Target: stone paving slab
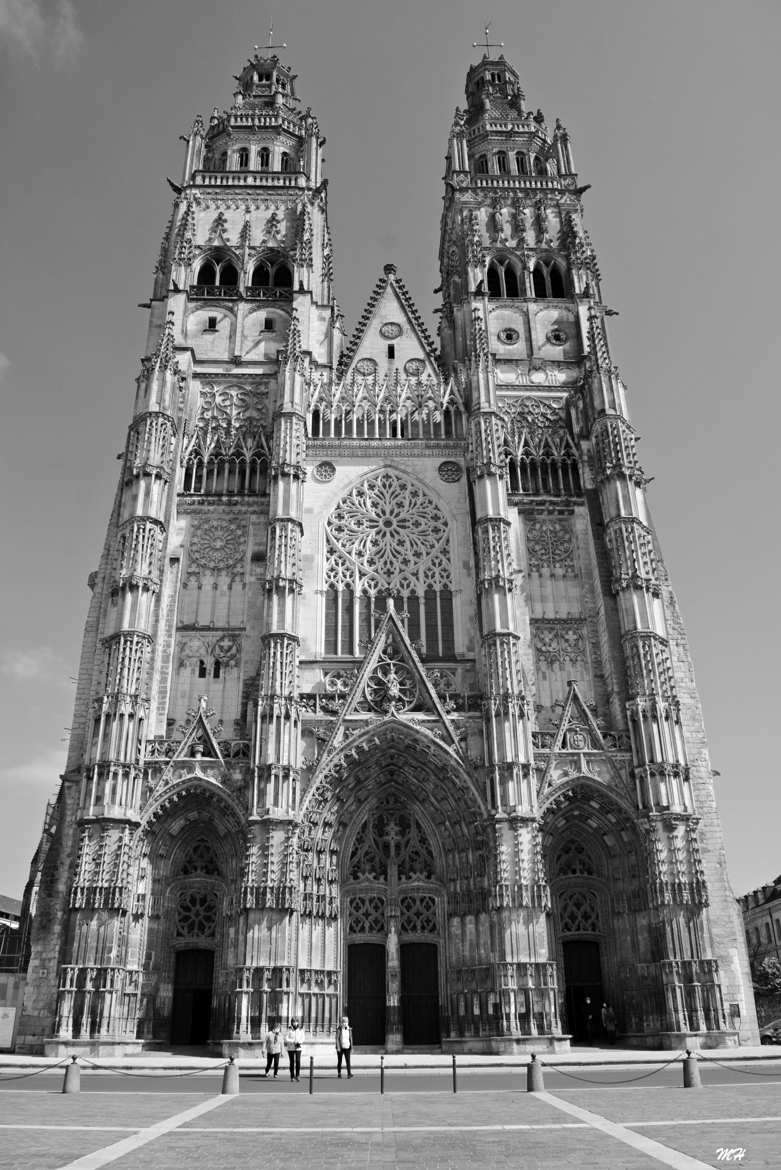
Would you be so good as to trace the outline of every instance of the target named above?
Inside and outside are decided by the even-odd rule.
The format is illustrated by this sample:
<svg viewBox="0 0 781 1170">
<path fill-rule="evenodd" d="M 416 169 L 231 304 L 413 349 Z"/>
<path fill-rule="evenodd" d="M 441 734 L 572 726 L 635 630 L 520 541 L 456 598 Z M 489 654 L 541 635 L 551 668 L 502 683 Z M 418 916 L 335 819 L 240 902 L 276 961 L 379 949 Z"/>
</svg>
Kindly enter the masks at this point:
<svg viewBox="0 0 781 1170">
<path fill-rule="evenodd" d="M 781 1126 L 765 1124 L 742 1125 L 728 1124 L 717 1124 L 704 1126 L 680 1127 L 661 1127 L 642 1131 L 648 1136 L 715 1167 L 769 1168 L 777 1170 L 781 1162 Z M 738 1160 L 734 1155 L 729 1161 L 718 1156 L 720 1151 L 745 1151 L 744 1156 Z"/>
<path fill-rule="evenodd" d="M 0 1170 L 54 1170 L 77 1158 L 102 1148 L 123 1134 L 73 1132 L 61 1131 L 38 1131 L 0 1131 Z"/>
<path fill-rule="evenodd" d="M 0 1093 L 0 1124 L 114 1125 L 141 1128 L 162 1120 L 190 1105 L 206 1099 L 214 1094 L 175 1095 L 160 1093 L 139 1095 L 133 1094 L 102 1094 L 94 1098 L 86 1093 L 64 1095 L 60 1093 L 44 1094 L 7 1093 Z M 0 1148 L 5 1141 L 6 1134 L 14 1131 L 0 1130 Z"/>
<path fill-rule="evenodd" d="M 180 1130 L 112 1163 L 112 1170 L 169 1170 L 186 1162 L 188 1170 L 300 1170 L 352 1170 L 369 1167 L 414 1167 L 418 1170 L 489 1170 L 496 1168 L 532 1170 L 565 1170 L 569 1167 L 615 1170 L 660 1170 L 658 1162 L 588 1129 L 554 1131 L 513 1133 L 362 1134 L 321 1135 L 314 1141 L 311 1135 L 275 1135 L 269 1140 L 258 1139 L 258 1135 L 211 1135 Z"/>
<path fill-rule="evenodd" d="M 341 1099 L 309 1097 L 287 1098 L 280 1094 L 267 1098 L 239 1096 L 214 1113 L 195 1120 L 184 1128 L 267 1127 L 351 1127 L 474 1124 L 487 1125 L 561 1123 L 562 1117 L 535 1094 L 505 1093 L 474 1096 L 417 1094 L 381 1097 L 377 1094 L 352 1094 Z"/>
<path fill-rule="evenodd" d="M 778 1085 L 738 1086 L 730 1085 L 691 1090 L 656 1087 L 644 1090 L 602 1088 L 579 1091 L 556 1089 L 554 1095 L 618 1123 L 625 1124 L 634 1121 L 713 1119 L 735 1117 L 768 1116 L 781 1116 L 781 1089 Z M 781 1165 L 781 1144 L 776 1164 Z"/>
</svg>

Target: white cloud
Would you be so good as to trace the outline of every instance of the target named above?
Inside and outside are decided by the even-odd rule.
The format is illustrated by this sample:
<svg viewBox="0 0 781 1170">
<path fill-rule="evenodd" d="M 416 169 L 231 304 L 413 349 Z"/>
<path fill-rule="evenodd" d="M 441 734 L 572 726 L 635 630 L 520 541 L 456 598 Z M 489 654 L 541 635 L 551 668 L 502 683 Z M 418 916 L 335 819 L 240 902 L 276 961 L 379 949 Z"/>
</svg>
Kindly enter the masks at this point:
<svg viewBox="0 0 781 1170">
<path fill-rule="evenodd" d="M 66 65 L 74 60 L 83 43 L 83 35 L 78 25 L 75 6 L 71 0 L 0 0 L 0 41 L 4 41 L 13 50 L 37 60 L 46 52 L 50 52 L 56 65 Z"/>
<path fill-rule="evenodd" d="M 59 0 L 57 8 L 57 17 L 53 37 L 53 50 L 55 62 L 59 65 L 66 65 L 73 62 L 81 49 L 84 39 L 82 32 L 78 26 L 75 9 L 71 0 Z"/>
<path fill-rule="evenodd" d="M 5 376 L 10 368 L 11 362 L 4 353 L 0 353 L 0 383 L 4 380 Z M 0 0 L 1 4 L 3 0 Z"/>
<path fill-rule="evenodd" d="M 0 654 L 0 674 L 21 682 L 45 680 L 56 685 L 69 685 L 66 663 L 47 645 L 23 650 L 9 650 Z"/>
</svg>

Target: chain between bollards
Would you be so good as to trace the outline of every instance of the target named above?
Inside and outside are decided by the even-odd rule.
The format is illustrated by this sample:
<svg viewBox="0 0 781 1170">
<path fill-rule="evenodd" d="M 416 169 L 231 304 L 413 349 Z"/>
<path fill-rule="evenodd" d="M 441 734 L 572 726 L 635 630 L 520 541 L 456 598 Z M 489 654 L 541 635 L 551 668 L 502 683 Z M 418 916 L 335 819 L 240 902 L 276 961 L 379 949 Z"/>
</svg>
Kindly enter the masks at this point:
<svg viewBox="0 0 781 1170">
<path fill-rule="evenodd" d="M 62 1089 L 62 1094 L 80 1093 L 80 1078 L 81 1072 L 77 1057 L 73 1055 L 70 1062 L 66 1067 Z"/>
<path fill-rule="evenodd" d="M 380 1059 L 380 1090 L 381 1096 L 385 1091 L 385 1077 L 384 1054 L 381 1054 Z"/>
<path fill-rule="evenodd" d="M 239 1067 L 238 1063 L 232 1055 L 224 1069 L 221 1093 L 223 1095 L 237 1095 L 239 1092 Z"/>
<path fill-rule="evenodd" d="M 689 1049 L 686 1049 L 686 1055 L 683 1064 L 683 1088 L 702 1088 L 702 1083 L 698 1060 Z"/>
</svg>

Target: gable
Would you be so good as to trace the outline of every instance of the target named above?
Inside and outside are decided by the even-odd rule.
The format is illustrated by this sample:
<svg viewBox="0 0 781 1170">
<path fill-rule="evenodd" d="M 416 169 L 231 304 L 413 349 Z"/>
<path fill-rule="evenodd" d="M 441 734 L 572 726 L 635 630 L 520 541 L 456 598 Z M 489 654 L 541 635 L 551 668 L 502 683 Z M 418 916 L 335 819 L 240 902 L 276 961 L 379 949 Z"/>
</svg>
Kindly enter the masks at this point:
<svg viewBox="0 0 781 1170">
<path fill-rule="evenodd" d="M 377 283 L 340 362 L 339 373 L 344 379 L 356 376 L 406 380 L 410 378 L 432 379 L 439 382 L 440 376 L 434 344 L 413 301 L 392 265 L 386 265 L 384 275 Z"/>
</svg>

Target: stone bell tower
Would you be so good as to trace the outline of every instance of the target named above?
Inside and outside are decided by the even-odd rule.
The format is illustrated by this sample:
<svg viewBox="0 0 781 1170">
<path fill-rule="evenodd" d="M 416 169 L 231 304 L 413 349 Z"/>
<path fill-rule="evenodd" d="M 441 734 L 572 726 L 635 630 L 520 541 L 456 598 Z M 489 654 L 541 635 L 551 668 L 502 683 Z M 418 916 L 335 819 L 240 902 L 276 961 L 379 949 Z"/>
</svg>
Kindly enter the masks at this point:
<svg viewBox="0 0 781 1170">
<path fill-rule="evenodd" d="M 543 907 L 567 1032 L 588 1039 L 602 1001 L 613 1004 L 628 1043 L 674 1045 L 698 1032 L 701 1044 L 733 1042 L 742 1020 L 743 1036 L 754 1036 L 755 1020 L 743 939 L 728 881 L 701 714 L 685 635 L 651 520 L 623 383 L 610 356 L 598 262 L 583 220 L 582 196 L 568 133 L 558 119 L 551 131 L 542 112 L 528 109 L 516 70 L 490 47 L 466 77 L 466 110 L 457 110 L 449 140 L 440 254 L 442 285 L 442 365 L 464 381 L 470 418 L 470 462 L 485 682 L 490 714 L 487 741 L 496 807 L 508 813 L 502 833 L 510 878 L 507 903 Z M 542 873 L 526 894 L 516 859 L 534 855 L 533 841 L 539 840 Z M 524 712 L 513 748 L 507 731 L 512 709 Z M 491 676 L 501 646 L 502 674 Z"/>
</svg>

